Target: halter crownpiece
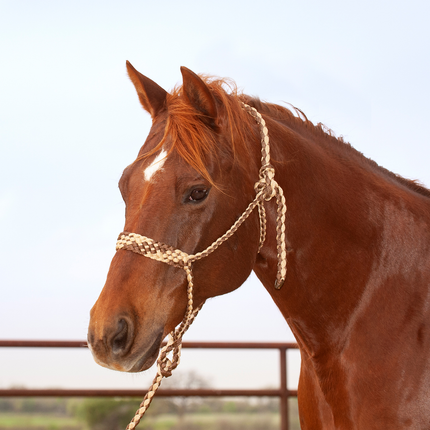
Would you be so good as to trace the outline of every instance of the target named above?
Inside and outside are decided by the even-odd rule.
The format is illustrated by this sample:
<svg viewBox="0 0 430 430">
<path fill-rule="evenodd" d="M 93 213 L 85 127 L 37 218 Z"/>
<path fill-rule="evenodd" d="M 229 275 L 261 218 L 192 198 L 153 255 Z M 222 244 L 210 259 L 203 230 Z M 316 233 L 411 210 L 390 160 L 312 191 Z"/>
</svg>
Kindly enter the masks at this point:
<svg viewBox="0 0 430 430">
<path fill-rule="evenodd" d="M 193 309 L 193 286 L 192 263 L 207 256 L 216 250 L 219 246 L 233 235 L 257 206 L 258 208 L 260 227 L 260 241 L 258 252 L 260 252 L 266 238 L 266 215 L 264 202 L 276 197 L 277 207 L 277 220 L 276 227 L 278 268 L 275 288 L 280 289 L 285 281 L 287 268 L 285 233 L 285 217 L 287 208 L 283 191 L 274 178 L 275 170 L 270 163 L 270 149 L 268 131 L 265 121 L 256 109 L 242 102 L 242 106 L 256 121 L 260 127 L 262 149 L 261 166 L 259 173 L 259 179 L 255 185 L 256 197 L 248 206 L 243 213 L 226 233 L 213 242 L 208 248 L 195 254 L 189 254 L 165 244 L 135 233 L 124 232 L 120 234 L 116 244 L 116 250 L 129 250 L 149 258 L 183 269 L 186 273 L 188 285 L 187 290 L 188 303 L 186 312 L 183 320 L 179 326 L 169 334 L 168 344 L 162 348 L 157 362 L 158 366 L 157 374 L 153 382 L 134 417 L 125 430 L 131 430 L 135 428 L 148 408 L 156 391 L 161 383 L 162 378 L 170 376 L 179 363 L 180 353 L 182 345 L 182 337 L 194 320 L 203 304 L 197 308 Z M 171 352 L 171 360 L 167 357 Z"/>
</svg>

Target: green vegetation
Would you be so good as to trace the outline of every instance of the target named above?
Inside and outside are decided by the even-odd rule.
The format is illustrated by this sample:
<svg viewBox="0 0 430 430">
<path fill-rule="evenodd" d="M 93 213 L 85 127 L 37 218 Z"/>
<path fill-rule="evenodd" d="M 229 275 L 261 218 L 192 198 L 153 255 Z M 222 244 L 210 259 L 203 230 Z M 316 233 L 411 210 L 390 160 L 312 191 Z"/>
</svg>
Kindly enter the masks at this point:
<svg viewBox="0 0 430 430">
<path fill-rule="evenodd" d="M 71 399 L 55 398 L 0 398 L 0 430 L 87 430 L 83 424 L 69 411 L 70 405 L 75 401 Z"/>
<path fill-rule="evenodd" d="M 139 405 L 141 399 L 129 399 L 125 400 L 106 398 L 70 399 L 28 398 L 5 398 L 0 400 L 0 430 L 117 430 L 124 429 L 130 421 Z M 156 398 L 137 429 L 144 430 L 279 430 L 279 423 L 278 400 L 269 398 L 245 399 L 192 398 Z M 290 430 L 299 430 L 296 399 L 290 399 Z"/>
<path fill-rule="evenodd" d="M 83 430 L 85 427 L 78 420 L 73 417 L 64 416 L 64 417 L 52 415 L 40 414 L 30 414 L 20 415 L 8 413 L 0 413 L 0 429 L 3 430 L 45 430 Z"/>
</svg>

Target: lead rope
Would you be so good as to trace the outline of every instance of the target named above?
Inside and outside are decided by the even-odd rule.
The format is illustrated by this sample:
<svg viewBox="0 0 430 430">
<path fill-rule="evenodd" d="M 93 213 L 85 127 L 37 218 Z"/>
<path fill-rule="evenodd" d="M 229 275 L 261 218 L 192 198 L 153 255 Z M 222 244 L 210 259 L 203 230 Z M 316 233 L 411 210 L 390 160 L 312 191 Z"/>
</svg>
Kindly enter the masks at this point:
<svg viewBox="0 0 430 430">
<path fill-rule="evenodd" d="M 191 267 L 191 263 L 184 267 L 187 277 L 188 284 L 187 291 L 187 309 L 184 318 L 179 327 L 170 333 L 167 344 L 161 350 L 157 362 L 157 373 L 148 391 L 131 421 L 126 428 L 126 430 L 132 430 L 138 425 L 141 419 L 150 405 L 154 396 L 162 381 L 163 377 L 168 377 L 172 375 L 172 371 L 179 365 L 182 346 L 182 337 L 194 320 L 203 305 L 193 310 L 193 281 Z M 170 359 L 168 356 L 169 353 L 173 353 Z"/>
<path fill-rule="evenodd" d="M 254 209 L 258 207 L 260 226 L 260 241 L 258 252 L 260 252 L 266 236 L 266 215 L 264 202 L 276 197 L 277 207 L 277 218 L 276 227 L 278 268 L 275 289 L 280 289 L 285 281 L 287 268 L 285 233 L 285 217 L 287 208 L 282 189 L 274 179 L 275 172 L 274 168 L 270 163 L 270 150 L 268 132 L 265 121 L 256 109 L 242 102 L 243 107 L 256 121 L 260 127 L 262 150 L 261 167 L 259 173 L 259 180 L 255 185 L 256 197 L 228 231 L 203 251 L 191 255 L 170 246 L 138 234 L 125 232 L 120 234 L 116 245 L 116 250 L 124 249 L 176 267 L 182 268 L 186 273 L 188 285 L 187 290 L 187 309 L 183 320 L 179 326 L 169 334 L 168 343 L 161 349 L 157 362 L 157 374 L 134 417 L 128 425 L 125 430 L 133 430 L 139 423 L 149 406 L 163 378 L 171 376 L 172 372 L 179 364 L 182 345 L 182 337 L 195 319 L 203 304 L 194 310 L 193 303 L 193 286 L 192 263 L 209 255 L 234 234 L 243 222 L 247 219 Z"/>
</svg>

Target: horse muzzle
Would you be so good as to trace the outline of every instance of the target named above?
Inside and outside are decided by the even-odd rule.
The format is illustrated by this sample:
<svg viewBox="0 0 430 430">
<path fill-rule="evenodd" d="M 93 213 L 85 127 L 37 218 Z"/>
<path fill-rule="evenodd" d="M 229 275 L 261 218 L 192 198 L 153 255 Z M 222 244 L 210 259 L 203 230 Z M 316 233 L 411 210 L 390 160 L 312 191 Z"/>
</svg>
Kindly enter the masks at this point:
<svg viewBox="0 0 430 430">
<path fill-rule="evenodd" d="M 88 346 L 92 353 L 95 361 L 100 365 L 110 369 L 127 372 L 139 372 L 148 369 L 156 361 L 163 337 L 163 328 L 146 333 L 145 339 L 137 339 L 136 334 L 135 325 L 130 317 L 123 315 L 114 319 L 116 320 L 111 323 L 106 323 L 102 326 L 96 321 L 91 321 L 88 332 Z"/>
</svg>

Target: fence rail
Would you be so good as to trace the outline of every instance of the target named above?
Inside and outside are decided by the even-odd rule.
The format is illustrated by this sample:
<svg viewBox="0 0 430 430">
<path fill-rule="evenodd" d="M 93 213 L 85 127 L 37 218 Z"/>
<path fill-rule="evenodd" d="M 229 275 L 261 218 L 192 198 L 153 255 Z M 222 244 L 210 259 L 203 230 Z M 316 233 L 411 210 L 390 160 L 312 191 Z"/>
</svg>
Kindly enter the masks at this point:
<svg viewBox="0 0 430 430">
<path fill-rule="evenodd" d="M 287 349 L 298 349 L 297 343 L 263 342 L 183 342 L 183 348 L 202 349 L 277 349 L 280 354 L 280 382 L 279 389 L 159 389 L 155 395 L 159 397 L 188 396 L 211 397 L 278 397 L 280 401 L 281 430 L 289 430 L 288 398 L 297 396 L 297 390 L 289 390 L 287 386 Z M 114 389 L 0 389 L 0 397 L 142 397 L 146 394 L 146 390 Z M 87 341 L 55 341 L 33 340 L 0 340 L 0 347 L 24 348 L 87 348 Z"/>
</svg>

